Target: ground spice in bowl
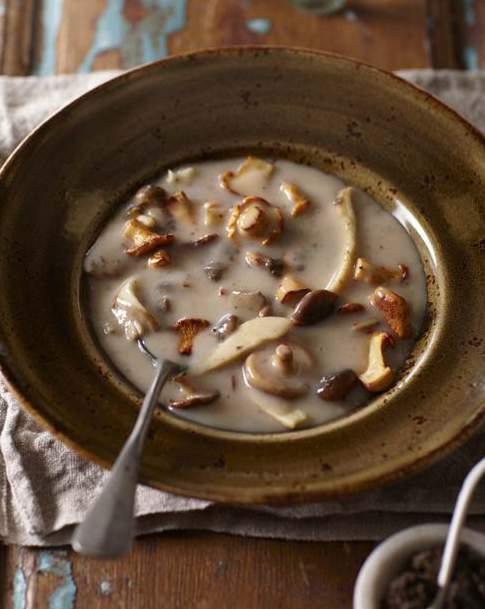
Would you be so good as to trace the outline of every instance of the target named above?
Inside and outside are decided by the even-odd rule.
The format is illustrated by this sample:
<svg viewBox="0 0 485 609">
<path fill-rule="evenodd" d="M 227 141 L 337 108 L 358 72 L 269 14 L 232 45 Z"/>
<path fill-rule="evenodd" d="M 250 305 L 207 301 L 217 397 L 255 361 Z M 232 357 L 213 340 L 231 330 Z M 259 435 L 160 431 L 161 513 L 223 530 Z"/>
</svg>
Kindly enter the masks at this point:
<svg viewBox="0 0 485 609">
<path fill-rule="evenodd" d="M 442 552 L 441 546 L 413 554 L 403 569 L 389 584 L 381 604 L 381 609 L 427 609 L 434 599 L 437 591 L 436 579 L 441 562 Z M 468 547 L 463 547 L 460 551 L 456 564 L 455 571 L 443 609 L 485 609 L 485 560 Z"/>
</svg>

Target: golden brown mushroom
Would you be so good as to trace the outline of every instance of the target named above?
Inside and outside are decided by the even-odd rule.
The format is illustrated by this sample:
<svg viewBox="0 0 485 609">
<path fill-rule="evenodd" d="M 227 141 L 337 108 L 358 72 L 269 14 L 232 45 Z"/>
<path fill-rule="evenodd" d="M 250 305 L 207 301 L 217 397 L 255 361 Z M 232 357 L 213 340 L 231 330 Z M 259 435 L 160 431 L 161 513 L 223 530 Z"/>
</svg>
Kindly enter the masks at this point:
<svg viewBox="0 0 485 609">
<path fill-rule="evenodd" d="M 371 304 L 383 314 L 385 320 L 394 333 L 400 338 L 408 338 L 412 333 L 412 327 L 410 319 L 410 313 L 408 303 L 403 297 L 387 288 L 381 286 L 377 287 L 369 299 Z"/>
<path fill-rule="evenodd" d="M 356 260 L 354 275 L 354 279 L 363 282 L 375 285 L 377 285 L 394 280 L 402 281 L 406 278 L 408 273 L 407 268 L 403 264 L 394 269 L 376 265 L 364 258 L 361 257 Z"/>
<path fill-rule="evenodd" d="M 196 318 L 189 318 L 185 317 L 178 320 L 173 328 L 179 333 L 179 339 L 178 352 L 182 355 L 192 355 L 193 343 L 196 335 L 205 329 L 210 326 L 210 322 L 204 319 Z"/>
<path fill-rule="evenodd" d="M 283 214 L 279 208 L 271 204 L 264 199 L 259 197 L 249 196 L 244 198 L 242 202 L 235 205 L 232 209 L 227 225 L 226 230 L 228 238 L 232 239 L 237 235 L 249 239 L 260 240 L 262 245 L 270 245 L 281 234 L 284 224 Z"/>
<path fill-rule="evenodd" d="M 386 364 L 383 351 L 385 346 L 389 340 L 389 334 L 382 332 L 377 332 L 372 334 L 369 344 L 368 366 L 366 371 L 358 377 L 367 389 L 372 392 L 379 392 L 388 389 L 393 382 L 394 378 L 394 371 Z"/>
<path fill-rule="evenodd" d="M 125 224 L 123 228 L 123 237 L 131 241 L 132 245 L 126 250 L 126 254 L 133 256 L 141 256 L 151 252 L 154 250 L 170 244 L 174 242 L 175 238 L 173 234 L 159 234 L 151 230 L 136 219 L 130 219 Z"/>
<path fill-rule="evenodd" d="M 280 285 L 279 285 L 275 295 L 276 300 L 277 300 L 283 304 L 291 306 L 295 306 L 306 294 L 310 292 L 310 289 L 299 280 L 290 274 L 286 274 L 282 278 Z"/>
<path fill-rule="evenodd" d="M 245 160 L 235 172 L 227 171 L 219 176 L 219 183 L 222 188 L 234 194 L 247 195 L 261 190 L 272 173 L 274 169 L 274 165 L 256 157 L 248 156 Z"/>
<path fill-rule="evenodd" d="M 290 202 L 293 206 L 290 214 L 294 217 L 298 216 L 305 212 L 310 206 L 310 201 L 304 194 L 295 184 L 287 182 L 283 182 L 280 187 L 280 189 L 286 196 Z"/>
</svg>

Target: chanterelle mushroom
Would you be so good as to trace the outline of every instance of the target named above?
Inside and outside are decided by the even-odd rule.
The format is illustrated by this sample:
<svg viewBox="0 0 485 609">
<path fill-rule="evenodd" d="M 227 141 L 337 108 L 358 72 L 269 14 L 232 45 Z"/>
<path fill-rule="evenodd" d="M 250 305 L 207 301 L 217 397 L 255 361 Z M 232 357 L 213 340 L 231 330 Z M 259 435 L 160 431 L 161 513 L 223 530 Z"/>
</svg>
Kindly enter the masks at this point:
<svg viewBox="0 0 485 609">
<path fill-rule="evenodd" d="M 280 187 L 280 189 L 286 196 L 293 206 L 291 211 L 291 215 L 295 217 L 301 215 L 310 205 L 310 201 L 298 187 L 294 183 L 283 182 Z"/>
<path fill-rule="evenodd" d="M 171 244 L 175 239 L 173 234 L 159 234 L 151 230 L 136 219 L 130 219 L 125 224 L 123 228 L 123 237 L 131 241 L 132 245 L 126 251 L 127 255 L 137 256 L 141 256 L 151 252 L 156 249 L 162 248 L 163 246 Z"/>
<path fill-rule="evenodd" d="M 338 195 L 335 203 L 341 214 L 344 222 L 345 234 L 345 251 L 339 268 L 337 269 L 326 288 L 329 291 L 339 294 L 342 292 L 352 277 L 356 255 L 357 241 L 357 230 L 355 214 L 353 208 L 352 199 L 353 187 L 348 187 L 340 191 Z"/>
<path fill-rule="evenodd" d="M 280 209 L 259 197 L 249 196 L 244 198 L 242 202 L 235 205 L 232 209 L 227 225 L 226 230 L 228 238 L 232 239 L 237 235 L 249 239 L 260 240 L 262 245 L 269 245 L 280 235 L 283 229 L 284 223 L 283 215 Z"/>
<path fill-rule="evenodd" d="M 210 325 L 210 322 L 204 319 L 196 318 L 189 318 L 185 317 L 178 320 L 173 328 L 179 333 L 179 341 L 178 350 L 181 355 L 191 355 L 192 353 L 193 343 L 196 335 Z"/>
<path fill-rule="evenodd" d="M 245 160 L 239 167 L 236 172 L 228 171 L 219 176 L 219 182 L 221 187 L 234 194 L 245 195 L 253 194 L 261 191 L 274 169 L 274 165 L 256 157 L 248 156 Z"/>
<path fill-rule="evenodd" d="M 369 299 L 371 304 L 383 314 L 385 320 L 394 333 L 400 338 L 407 338 L 412 334 L 412 330 L 409 307 L 406 300 L 403 297 L 387 288 L 382 287 L 377 287 Z"/>
<path fill-rule="evenodd" d="M 407 267 L 400 265 L 394 269 L 376 265 L 364 258 L 358 258 L 355 265 L 354 278 L 356 280 L 371 284 L 378 285 L 393 280 L 403 281 L 407 276 Z"/>
<path fill-rule="evenodd" d="M 123 329 L 128 340 L 135 340 L 141 337 L 148 331 L 154 331 L 158 329 L 158 323 L 151 313 L 145 307 L 138 298 L 136 294 L 137 284 L 136 279 L 132 277 L 123 282 L 115 296 L 112 305 L 112 312 L 119 324 Z"/>
<path fill-rule="evenodd" d="M 291 344 L 281 344 L 276 347 L 270 347 L 253 353 L 248 356 L 243 367 L 245 380 L 250 386 L 270 394 L 290 399 L 303 395 L 309 390 L 309 385 L 304 374 L 313 367 L 313 360 L 307 351 L 302 346 Z"/>
<path fill-rule="evenodd" d="M 376 332 L 371 335 L 369 346 L 368 366 L 366 371 L 358 377 L 367 389 L 372 392 L 378 392 L 383 391 L 390 387 L 394 379 L 394 371 L 386 364 L 383 352 L 385 346 L 389 340 L 389 335 L 383 332 Z"/>
</svg>

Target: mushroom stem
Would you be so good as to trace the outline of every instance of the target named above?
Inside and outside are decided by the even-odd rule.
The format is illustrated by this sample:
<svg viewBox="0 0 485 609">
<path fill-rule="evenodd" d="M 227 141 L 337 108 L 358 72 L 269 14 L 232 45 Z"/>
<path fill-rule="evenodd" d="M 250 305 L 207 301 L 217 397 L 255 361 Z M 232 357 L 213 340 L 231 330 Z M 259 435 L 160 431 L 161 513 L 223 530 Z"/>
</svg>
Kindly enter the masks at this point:
<svg viewBox="0 0 485 609">
<path fill-rule="evenodd" d="M 281 344 L 276 347 L 272 360 L 272 364 L 285 374 L 291 374 L 294 368 L 293 353 L 292 349 L 287 345 Z"/>
</svg>

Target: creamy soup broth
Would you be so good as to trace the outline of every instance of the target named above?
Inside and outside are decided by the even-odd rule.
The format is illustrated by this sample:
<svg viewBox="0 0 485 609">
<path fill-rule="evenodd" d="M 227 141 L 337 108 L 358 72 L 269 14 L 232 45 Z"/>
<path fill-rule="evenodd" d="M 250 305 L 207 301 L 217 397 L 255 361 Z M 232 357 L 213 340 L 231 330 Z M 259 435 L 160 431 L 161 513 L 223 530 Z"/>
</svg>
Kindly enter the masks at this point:
<svg viewBox="0 0 485 609">
<path fill-rule="evenodd" d="M 85 266 L 89 296 L 89 314 L 96 337 L 115 367 L 142 392 L 147 390 L 155 371 L 134 340 L 139 330 L 150 350 L 161 358 L 168 358 L 189 366 L 189 387 L 171 381 L 162 392 L 161 401 L 166 404 L 183 400 L 194 393 L 221 394 L 211 402 L 173 408 L 174 414 L 205 425 L 246 432 L 270 432 L 315 425 L 340 417 L 365 404 L 380 388 L 370 391 L 357 379 L 342 399 L 324 399 L 317 393 L 320 378 L 349 369 L 362 376 L 368 368 L 370 340 L 378 334 L 385 336 L 383 351 L 386 366 L 396 371 L 408 356 L 422 322 L 426 301 L 425 277 L 417 250 L 403 227 L 369 195 L 355 188 L 347 192 L 355 216 L 356 244 L 353 253 L 349 244 L 349 222 L 342 210 L 342 192 L 346 185 L 339 179 L 313 168 L 285 160 L 267 161 L 271 165 L 237 172 L 245 159 L 212 160 L 174 169 L 157 182 L 168 195 L 183 191 L 187 199 L 185 207 L 160 202 L 133 210 L 135 198 L 121 205 L 86 255 Z M 238 325 L 265 313 L 273 317 L 290 317 L 303 293 L 290 290 L 291 304 L 283 304 L 274 297 L 286 276 L 297 281 L 301 289 L 320 290 L 332 285 L 347 255 L 352 257 L 351 275 L 341 283 L 331 314 L 310 325 L 294 326 L 278 339 L 256 346 L 254 351 L 267 353 L 261 361 L 261 382 L 266 384 L 278 361 L 284 388 L 298 395 L 276 395 L 251 385 L 243 366 L 248 354 L 215 370 L 202 372 L 214 352 L 224 341 L 211 330 L 222 316 L 234 314 Z M 273 218 L 273 208 L 260 207 L 271 218 L 255 235 L 237 231 L 230 239 L 227 233 L 232 211 L 245 196 L 260 197 L 280 210 L 284 224 L 280 234 L 273 234 L 268 245 L 261 244 L 270 229 L 278 233 L 280 218 Z M 134 219 L 154 233 L 175 235 L 173 242 L 161 247 L 171 260 L 162 258 L 159 268 L 148 268 L 148 260 L 160 247 L 138 256 L 125 253 L 136 245 L 134 238 L 126 235 L 126 223 Z M 128 338 L 122 315 L 112 309 L 123 283 L 132 279 L 130 287 L 156 324 L 132 329 Z M 408 331 L 400 339 L 389 321 L 389 311 L 368 301 L 379 287 L 405 299 Z M 205 322 L 193 340 L 192 355 L 180 354 L 180 332 L 173 329 L 181 318 L 196 318 Z M 272 351 L 279 345 L 287 345 L 290 349 L 282 350 L 276 363 Z M 272 258 L 274 266 L 261 264 L 259 254 Z M 242 225 L 253 230 L 251 213 Z M 303 198 L 304 204 L 296 216 L 291 213 Z M 197 246 L 193 243 L 208 235 L 215 235 Z M 255 297 L 240 294 L 236 292 L 261 292 Z M 303 348 L 303 354 L 296 358 L 294 348 Z M 359 264 L 365 277 L 357 280 Z M 249 266 L 248 255 L 259 258 Z M 276 418 L 266 412 L 276 408 Z M 392 381 L 383 379 L 384 390 Z M 190 370 L 202 371 L 192 378 Z"/>
</svg>

